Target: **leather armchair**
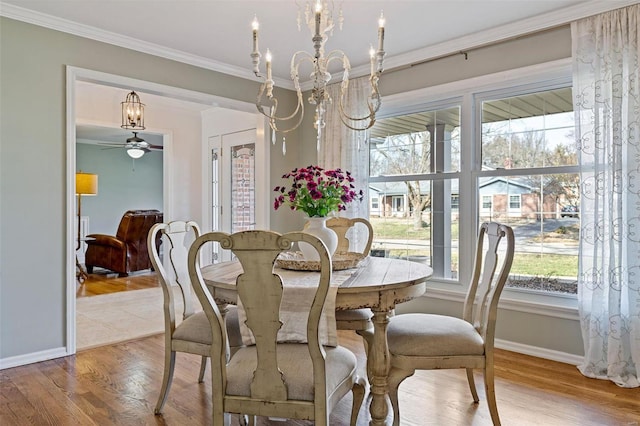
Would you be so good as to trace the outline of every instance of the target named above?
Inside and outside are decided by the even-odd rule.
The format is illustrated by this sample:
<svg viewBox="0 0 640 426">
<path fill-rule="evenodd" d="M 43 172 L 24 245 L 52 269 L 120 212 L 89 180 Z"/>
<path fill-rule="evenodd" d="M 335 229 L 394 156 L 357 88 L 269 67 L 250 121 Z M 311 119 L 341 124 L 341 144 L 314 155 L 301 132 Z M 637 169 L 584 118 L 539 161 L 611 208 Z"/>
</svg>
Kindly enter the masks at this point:
<svg viewBox="0 0 640 426">
<path fill-rule="evenodd" d="M 119 273 L 120 278 L 126 276 L 131 272 L 152 268 L 151 262 L 147 245 L 147 236 L 150 229 L 154 224 L 163 222 L 163 214 L 157 210 L 128 210 L 122 217 L 115 236 L 100 234 L 91 234 L 87 236 L 87 249 L 85 257 L 85 263 L 88 273 L 92 273 L 94 265 Z M 160 245 L 159 238 L 155 244 Z"/>
</svg>

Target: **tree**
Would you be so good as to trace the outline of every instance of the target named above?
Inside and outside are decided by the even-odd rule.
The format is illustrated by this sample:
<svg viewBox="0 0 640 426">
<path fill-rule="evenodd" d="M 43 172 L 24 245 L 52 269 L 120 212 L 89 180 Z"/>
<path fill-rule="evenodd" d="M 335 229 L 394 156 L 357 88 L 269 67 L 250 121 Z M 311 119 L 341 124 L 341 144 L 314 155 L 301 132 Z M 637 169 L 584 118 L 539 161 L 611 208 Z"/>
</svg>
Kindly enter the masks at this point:
<svg viewBox="0 0 640 426">
<path fill-rule="evenodd" d="M 543 132 L 530 130 L 519 133 L 501 133 L 491 126 L 487 126 L 488 129 L 483 136 L 482 157 L 482 162 L 485 167 L 498 168 L 524 168 L 572 165 L 577 164 L 577 151 L 575 145 L 568 144 L 548 139 Z M 529 185 L 535 188 L 542 188 L 543 193 L 538 196 L 553 196 L 557 202 L 564 198 L 569 205 L 576 205 L 579 199 L 579 175 L 572 173 L 543 175 L 541 183 L 541 176 L 529 176 Z M 567 133 L 566 138 L 571 140 L 571 135 Z"/>
<path fill-rule="evenodd" d="M 416 175 L 430 172 L 430 160 L 431 156 L 429 131 L 420 132 L 388 136 L 383 144 L 378 145 L 371 153 L 371 175 Z M 423 194 L 420 188 L 420 182 L 406 180 L 405 184 L 407 188 L 408 201 L 413 212 L 414 229 L 422 228 L 422 212 L 432 204 L 430 194 Z"/>
</svg>

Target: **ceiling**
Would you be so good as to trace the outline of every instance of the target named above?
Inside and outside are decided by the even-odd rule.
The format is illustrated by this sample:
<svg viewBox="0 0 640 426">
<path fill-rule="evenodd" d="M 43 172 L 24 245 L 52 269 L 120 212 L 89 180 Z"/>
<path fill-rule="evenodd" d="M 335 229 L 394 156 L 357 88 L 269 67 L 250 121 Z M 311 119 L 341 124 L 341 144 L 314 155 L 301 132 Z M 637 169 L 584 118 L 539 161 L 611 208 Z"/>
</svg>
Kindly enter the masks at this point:
<svg viewBox="0 0 640 426">
<path fill-rule="evenodd" d="M 119 128 L 80 124 L 76 126 L 76 138 L 78 143 L 95 144 L 125 144 L 127 139 L 133 136 L 132 131 Z M 163 135 L 143 131 L 137 132 L 137 136 L 143 139 L 151 145 L 163 145 Z"/>
<path fill-rule="evenodd" d="M 300 33 L 297 28 L 298 3 L 304 13 L 305 0 L 226 0 L 167 0 L 161 1 L 133 0 L 2 0 L 2 15 L 127 47 L 240 76 L 253 78 L 250 54 L 252 47 L 251 22 L 255 14 L 260 22 L 259 44 L 262 54 L 269 48 L 273 55 L 273 72 L 277 85 L 289 87 L 289 63 L 294 51 L 312 51 L 311 35 L 304 25 Z M 349 56 L 354 75 L 363 75 L 369 72 L 368 48 L 377 43 L 377 20 L 382 9 L 386 18 L 385 37 L 385 69 L 390 69 L 567 23 L 575 19 L 634 2 L 627 1 L 572 0 L 350 0 L 335 1 L 336 8 L 342 7 L 344 22 L 343 30 L 336 29 L 326 44 L 326 50 L 341 49 Z M 306 81 L 307 69 L 301 68 L 301 79 Z"/>
<path fill-rule="evenodd" d="M 529 117 L 542 117 L 547 115 L 573 111 L 572 88 L 559 88 L 510 98 L 487 101 L 482 103 L 482 123 L 496 122 Z M 458 107 L 435 111 L 421 112 L 379 119 L 371 129 L 370 134 L 371 140 L 381 142 L 386 136 L 424 131 L 433 124 L 443 124 L 458 128 L 460 124 L 460 111 Z"/>
</svg>

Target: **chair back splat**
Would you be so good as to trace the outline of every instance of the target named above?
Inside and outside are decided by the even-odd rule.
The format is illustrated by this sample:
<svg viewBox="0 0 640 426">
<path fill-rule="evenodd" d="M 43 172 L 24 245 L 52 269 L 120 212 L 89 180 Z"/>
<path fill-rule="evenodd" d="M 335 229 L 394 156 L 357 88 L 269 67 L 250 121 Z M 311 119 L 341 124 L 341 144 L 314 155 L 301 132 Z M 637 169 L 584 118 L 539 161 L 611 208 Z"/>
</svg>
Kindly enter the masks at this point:
<svg viewBox="0 0 640 426">
<path fill-rule="evenodd" d="M 338 245 L 335 253 L 346 253 L 350 251 L 355 251 L 364 255 L 365 256 L 369 255 L 373 238 L 373 229 L 369 221 L 363 218 L 355 218 L 335 217 L 327 220 L 327 227 L 333 230 L 338 235 Z M 362 246 L 359 241 L 360 234 L 356 235 L 351 235 L 351 240 L 347 235 L 351 232 L 355 234 L 358 228 L 366 229 L 365 243 L 362 250 L 356 250 L 355 246 Z M 358 227 L 357 224 L 361 224 L 363 225 Z"/>
<path fill-rule="evenodd" d="M 515 247 L 513 230 L 509 226 L 494 222 L 485 222 L 480 227 L 477 241 L 472 278 L 465 299 L 462 318 L 442 315 L 415 313 L 399 315 L 391 318 L 387 331 L 390 355 L 389 390 L 394 413 L 394 426 L 400 423 L 400 413 L 398 397 L 398 386 L 408 377 L 414 374 L 415 370 L 465 368 L 473 399 L 476 404 L 479 400 L 474 380 L 473 369 L 483 370 L 488 405 L 493 424 L 500 425 L 495 395 L 494 378 L 494 344 L 498 302 L 508 277 L 513 259 Z"/>
<path fill-rule="evenodd" d="M 473 277 L 465 299 L 463 319 L 474 325 L 480 334 L 486 337 L 487 333 L 495 331 L 495 323 L 499 298 L 506 283 L 513 259 L 514 247 L 514 240 L 512 228 L 496 222 L 486 222 L 481 225 L 479 232 L 475 257 Z M 500 255 L 498 251 L 501 241 L 506 236 L 506 245 L 500 270 L 497 277 L 495 273 L 499 263 Z M 485 238 L 489 244 L 485 252 L 484 248 Z"/>
<path fill-rule="evenodd" d="M 282 234 L 269 231 L 244 231 L 232 234 L 217 232 L 207 233 L 196 239 L 189 252 L 189 271 L 194 290 L 201 303 L 209 321 L 213 339 L 211 350 L 212 364 L 212 387 L 213 425 L 223 425 L 225 413 L 315 420 L 317 425 L 326 425 L 333 407 L 349 390 L 354 392 L 354 412 L 358 413 L 364 394 L 364 382 L 357 374 L 355 355 L 343 347 L 322 345 L 321 320 L 331 281 L 331 261 L 323 243 L 314 236 L 301 232 Z M 321 269 L 308 314 L 303 338 L 290 340 L 278 334 L 287 318 L 280 309 L 286 292 L 282 278 L 274 270 L 275 260 L 282 251 L 290 250 L 293 242 L 305 241 L 319 252 Z M 221 248 L 230 250 L 242 266 L 243 272 L 236 279 L 239 316 L 247 328 L 242 337 L 253 339 L 227 359 L 223 356 L 226 337 L 218 308 L 202 278 L 199 261 L 199 253 L 204 244 L 217 242 Z"/>
</svg>

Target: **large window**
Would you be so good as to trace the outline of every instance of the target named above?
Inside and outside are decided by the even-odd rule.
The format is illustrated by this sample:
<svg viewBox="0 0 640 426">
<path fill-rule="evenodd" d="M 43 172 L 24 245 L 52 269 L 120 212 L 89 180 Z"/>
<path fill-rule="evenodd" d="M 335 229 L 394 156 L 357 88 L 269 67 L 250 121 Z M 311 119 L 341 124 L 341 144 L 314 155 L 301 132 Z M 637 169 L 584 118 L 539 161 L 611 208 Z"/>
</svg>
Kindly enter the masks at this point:
<svg viewBox="0 0 640 426">
<path fill-rule="evenodd" d="M 575 217 L 563 217 L 563 207 L 579 205 L 576 141 L 574 137 L 574 120 L 571 87 L 564 87 L 502 97 L 489 94 L 477 98 L 481 115 L 481 149 L 482 169 L 479 173 L 478 185 L 484 196 L 492 195 L 494 203 L 489 217 L 483 209 L 479 212 L 479 221 L 492 219 L 511 225 L 517 237 L 516 252 L 508 286 L 535 290 L 574 293 L 577 289 L 579 219 Z"/>
<path fill-rule="evenodd" d="M 529 292 L 576 293 L 579 214 L 566 215 L 567 207 L 579 205 L 577 153 L 573 132 L 572 92 L 569 84 L 555 86 L 531 85 L 491 92 L 475 93 L 432 105 L 427 104 L 420 110 L 379 119 L 371 130 L 370 157 L 370 193 L 378 202 L 378 208 L 370 213 L 375 232 L 374 246 L 377 254 L 425 262 L 433 266 L 435 279 L 458 280 L 461 267 L 471 269 L 472 250 L 467 250 L 462 258 L 460 244 L 473 245 L 476 238 L 472 231 L 460 237 L 460 229 L 476 231 L 478 222 L 493 220 L 513 226 L 516 236 L 516 252 L 508 286 Z M 461 117 L 471 116 L 472 111 L 477 115 L 463 127 Z M 402 209 L 396 202 L 403 199 Z"/>
<path fill-rule="evenodd" d="M 460 105 L 449 105 L 436 109 L 379 120 L 371 130 L 370 149 L 370 195 L 379 200 L 379 209 L 370 213 L 375 235 L 374 247 L 377 253 L 429 263 L 434 269 L 434 276 L 447 279 L 457 279 L 458 253 L 457 249 L 458 219 L 452 212 L 458 209 L 458 172 L 460 168 Z"/>
</svg>

